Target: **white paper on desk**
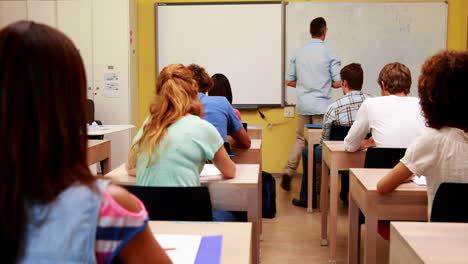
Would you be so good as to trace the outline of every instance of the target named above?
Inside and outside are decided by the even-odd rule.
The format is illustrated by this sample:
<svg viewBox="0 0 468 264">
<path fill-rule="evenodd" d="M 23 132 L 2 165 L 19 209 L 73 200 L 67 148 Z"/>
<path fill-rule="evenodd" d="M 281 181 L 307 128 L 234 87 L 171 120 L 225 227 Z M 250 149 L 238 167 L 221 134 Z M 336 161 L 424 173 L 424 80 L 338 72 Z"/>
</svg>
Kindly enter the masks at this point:
<svg viewBox="0 0 468 264">
<path fill-rule="evenodd" d="M 423 186 L 427 185 L 426 177 L 424 176 L 415 176 L 411 179 L 415 184 Z"/>
<path fill-rule="evenodd" d="M 200 174 L 201 177 L 214 176 L 220 176 L 223 174 L 212 164 L 205 164 L 203 169 Z"/>
<path fill-rule="evenodd" d="M 167 250 L 165 251 L 173 263 L 174 264 L 190 264 L 195 263 L 199 248 L 202 236 L 198 235 L 178 235 L 158 234 L 154 234 L 156 239 L 162 248 L 175 248 L 175 250 Z"/>
</svg>

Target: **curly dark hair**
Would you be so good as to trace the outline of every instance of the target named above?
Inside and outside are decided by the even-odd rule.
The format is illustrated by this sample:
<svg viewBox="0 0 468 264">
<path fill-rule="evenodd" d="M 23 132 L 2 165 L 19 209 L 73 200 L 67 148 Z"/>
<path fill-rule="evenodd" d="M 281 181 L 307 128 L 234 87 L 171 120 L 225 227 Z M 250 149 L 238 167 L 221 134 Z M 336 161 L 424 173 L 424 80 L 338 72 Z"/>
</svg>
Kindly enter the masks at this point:
<svg viewBox="0 0 468 264">
<path fill-rule="evenodd" d="M 198 87 L 198 91 L 202 93 L 206 93 L 210 91 L 213 87 L 213 81 L 209 75 L 206 72 L 204 68 L 196 64 L 191 64 L 187 67 L 194 73 L 193 79 L 197 82 Z"/>
<path fill-rule="evenodd" d="M 426 60 L 422 68 L 418 84 L 418 89 L 422 110 L 426 119 L 427 125 L 432 128 L 439 129 L 444 126 L 453 127 L 464 129 L 468 129 L 467 109 L 465 105 L 468 97 L 468 51 L 443 51 L 433 56 Z"/>
</svg>

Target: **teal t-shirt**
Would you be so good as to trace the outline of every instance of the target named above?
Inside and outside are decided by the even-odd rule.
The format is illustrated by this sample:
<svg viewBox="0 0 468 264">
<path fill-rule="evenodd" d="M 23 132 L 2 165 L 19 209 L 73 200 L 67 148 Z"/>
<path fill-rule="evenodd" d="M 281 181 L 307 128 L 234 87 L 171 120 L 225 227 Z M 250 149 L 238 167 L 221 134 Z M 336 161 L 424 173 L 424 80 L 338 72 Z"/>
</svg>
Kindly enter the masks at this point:
<svg viewBox="0 0 468 264">
<path fill-rule="evenodd" d="M 137 184 L 141 186 L 170 186 L 179 187 L 200 186 L 200 173 L 205 163 L 206 159 L 212 159 L 224 142 L 222 138 L 215 127 L 206 121 L 194 115 L 189 115 L 182 118 L 168 128 L 166 134 L 159 144 L 153 151 L 151 162 L 148 167 L 148 158 L 147 146 L 142 146 L 139 152 L 137 160 Z M 134 142 L 141 138 L 143 131 L 143 126 L 135 137 Z M 148 119 L 144 122 L 147 123 Z"/>
</svg>

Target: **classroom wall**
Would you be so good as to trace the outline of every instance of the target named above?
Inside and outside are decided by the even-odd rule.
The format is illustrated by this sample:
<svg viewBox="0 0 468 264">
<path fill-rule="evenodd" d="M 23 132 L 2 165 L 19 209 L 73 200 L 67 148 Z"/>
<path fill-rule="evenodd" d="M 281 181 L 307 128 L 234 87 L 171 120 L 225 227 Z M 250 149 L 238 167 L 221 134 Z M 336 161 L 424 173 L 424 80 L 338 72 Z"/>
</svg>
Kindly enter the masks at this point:
<svg viewBox="0 0 468 264">
<path fill-rule="evenodd" d="M 242 111 L 242 117 L 244 122 L 255 124 L 264 124 L 262 145 L 263 145 L 262 169 L 272 173 L 281 173 L 289 154 L 290 148 L 294 142 L 297 118 L 283 118 L 283 108 L 273 108 L 271 109 L 261 109 L 269 121 L 262 120 L 256 111 Z M 139 125 L 141 125 L 148 113 L 148 108 L 151 98 L 154 93 L 155 79 L 155 52 L 154 19 L 154 3 L 159 2 L 212 2 L 216 0 L 177 0 L 169 1 L 147 0 L 138 0 L 139 63 Z M 460 50 L 467 49 L 468 13 L 468 0 L 448 0 L 449 5 L 448 14 L 448 28 L 447 47 L 450 49 Z M 268 121 L 273 123 L 285 121 L 271 129 L 265 128 Z M 354 1 L 352 0 L 321 0 L 324 1 Z M 377 1 L 375 0 L 355 0 L 358 1 Z M 405 2 L 409 0 L 392 0 Z M 410 0 L 413 1 L 429 1 L 427 0 Z M 230 0 L 229 2 L 241 1 L 239 0 Z M 299 172 L 302 172 L 301 166 Z"/>
</svg>

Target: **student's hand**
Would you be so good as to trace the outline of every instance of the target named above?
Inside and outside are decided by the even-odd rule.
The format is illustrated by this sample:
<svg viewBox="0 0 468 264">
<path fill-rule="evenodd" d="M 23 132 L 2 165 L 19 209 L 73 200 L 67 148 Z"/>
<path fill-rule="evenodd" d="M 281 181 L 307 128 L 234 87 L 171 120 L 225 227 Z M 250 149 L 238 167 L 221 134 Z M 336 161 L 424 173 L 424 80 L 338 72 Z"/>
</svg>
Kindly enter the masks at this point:
<svg viewBox="0 0 468 264">
<path fill-rule="evenodd" d="M 373 138 L 374 137 L 370 137 L 370 138 L 366 140 L 366 139 L 361 142 L 361 146 L 360 146 L 359 150 L 363 150 L 371 147 L 376 147 L 376 144 Z"/>
<path fill-rule="evenodd" d="M 128 174 L 129 175 L 135 177 L 136 177 L 136 167 L 133 167 L 133 168 L 129 165 L 128 160 L 125 164 L 125 168 Z"/>
<path fill-rule="evenodd" d="M 251 145 L 251 140 L 244 128 L 242 128 L 238 131 L 230 134 L 230 135 L 234 141 L 235 142 L 229 142 L 231 146 L 238 148 L 247 149 L 249 149 Z"/>
<path fill-rule="evenodd" d="M 412 175 L 408 177 L 408 178 L 404 180 L 404 183 L 407 183 L 412 181 L 412 179 L 415 175 L 413 173 Z"/>
</svg>

